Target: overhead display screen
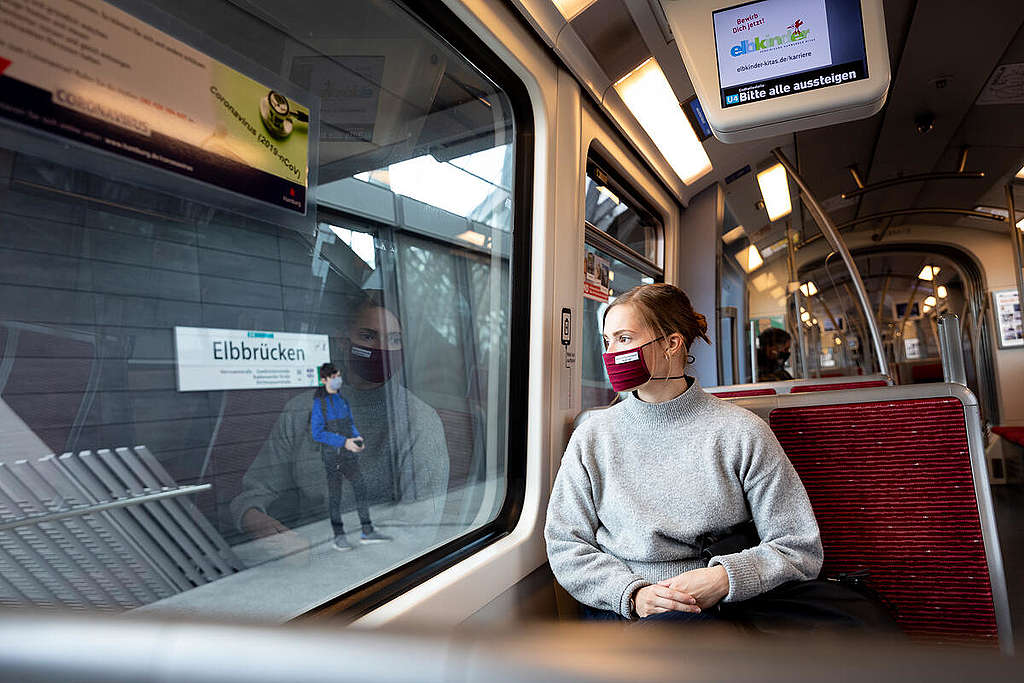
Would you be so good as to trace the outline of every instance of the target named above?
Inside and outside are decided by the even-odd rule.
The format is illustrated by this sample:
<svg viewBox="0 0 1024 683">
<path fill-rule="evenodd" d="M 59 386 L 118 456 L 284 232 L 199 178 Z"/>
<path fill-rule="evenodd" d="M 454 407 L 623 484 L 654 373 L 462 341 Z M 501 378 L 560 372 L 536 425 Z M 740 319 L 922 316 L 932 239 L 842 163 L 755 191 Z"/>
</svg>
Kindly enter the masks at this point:
<svg viewBox="0 0 1024 683">
<path fill-rule="evenodd" d="M 868 78 L 867 63 L 860 0 L 759 0 L 712 12 L 713 18 L 722 108 L 729 108 L 855 81 Z"/>
</svg>

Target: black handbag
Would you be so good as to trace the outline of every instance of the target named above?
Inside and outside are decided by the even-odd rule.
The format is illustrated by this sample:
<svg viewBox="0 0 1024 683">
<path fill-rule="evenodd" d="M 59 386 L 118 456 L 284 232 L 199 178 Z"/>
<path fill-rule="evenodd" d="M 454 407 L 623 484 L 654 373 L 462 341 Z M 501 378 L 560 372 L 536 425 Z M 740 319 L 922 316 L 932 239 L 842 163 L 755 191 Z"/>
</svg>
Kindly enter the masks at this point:
<svg viewBox="0 0 1024 683">
<path fill-rule="evenodd" d="M 851 630 L 895 634 L 901 631 L 893 616 L 883 602 L 845 582 L 834 578 L 788 582 L 749 600 L 731 603 L 720 603 L 720 617 L 759 633 L 782 633 L 794 631 L 836 630 Z"/>
<path fill-rule="evenodd" d="M 845 629 L 891 633 L 899 633 L 900 629 L 895 619 L 895 609 L 868 583 L 869 575 L 866 569 L 856 572 L 804 581 L 789 582 L 757 596 L 740 602 L 720 603 L 716 606 L 720 617 L 755 631 L 768 633 L 798 630 Z M 697 540 L 700 555 L 706 562 L 716 556 L 732 554 L 757 546 L 760 540 L 753 520 L 748 520 L 716 534 L 703 534 Z"/>
</svg>

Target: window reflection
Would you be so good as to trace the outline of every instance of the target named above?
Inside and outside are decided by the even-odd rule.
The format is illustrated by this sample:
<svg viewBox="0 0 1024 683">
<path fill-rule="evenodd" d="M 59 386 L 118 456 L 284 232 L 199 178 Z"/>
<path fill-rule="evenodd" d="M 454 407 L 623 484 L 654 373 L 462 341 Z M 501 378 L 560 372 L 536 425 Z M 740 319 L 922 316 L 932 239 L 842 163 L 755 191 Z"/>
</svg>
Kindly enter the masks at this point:
<svg viewBox="0 0 1024 683">
<path fill-rule="evenodd" d="M 262 1 L 258 17 L 233 3 L 185 0 L 157 5 L 272 75 L 319 96 L 318 186 L 310 188 L 314 204 L 305 219 L 279 220 L 258 204 L 230 210 L 194 196 L 193 185 L 154 183 L 148 166 L 98 173 L 95 155 L 70 146 L 56 155 L 43 141 L 12 128 L 16 148 L 0 148 L 0 262 L 0 523 L 45 513 L 81 510 L 71 518 L 0 531 L 0 604 L 146 610 L 277 621 L 294 617 L 493 520 L 505 498 L 513 158 L 511 103 L 501 90 L 392 2 L 301 3 L 285 11 Z M 187 391 L 179 381 L 184 362 L 175 327 L 221 333 L 273 347 L 283 335 L 295 335 L 324 356 L 301 367 L 257 368 L 241 357 L 232 368 L 209 368 L 224 385 Z M 109 513 L 85 508 L 114 501 L 132 503 Z M 317 398 L 332 397 L 316 426 Z M 335 366 L 318 388 L 323 360 Z M 408 79 L 409 63 L 431 76 Z M 353 34 L 378 36 L 354 47 Z"/>
</svg>

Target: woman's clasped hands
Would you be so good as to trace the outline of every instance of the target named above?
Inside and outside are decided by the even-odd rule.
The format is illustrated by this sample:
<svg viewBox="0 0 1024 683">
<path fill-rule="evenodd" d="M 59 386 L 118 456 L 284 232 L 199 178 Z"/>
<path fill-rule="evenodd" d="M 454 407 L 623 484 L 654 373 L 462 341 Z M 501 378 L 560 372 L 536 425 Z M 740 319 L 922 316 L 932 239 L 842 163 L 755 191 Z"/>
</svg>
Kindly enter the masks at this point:
<svg viewBox="0 0 1024 683">
<path fill-rule="evenodd" d="M 717 566 L 692 570 L 638 590 L 634 597 L 635 611 L 640 618 L 671 611 L 698 613 L 715 605 L 729 593 L 729 580 L 725 567 Z"/>
</svg>

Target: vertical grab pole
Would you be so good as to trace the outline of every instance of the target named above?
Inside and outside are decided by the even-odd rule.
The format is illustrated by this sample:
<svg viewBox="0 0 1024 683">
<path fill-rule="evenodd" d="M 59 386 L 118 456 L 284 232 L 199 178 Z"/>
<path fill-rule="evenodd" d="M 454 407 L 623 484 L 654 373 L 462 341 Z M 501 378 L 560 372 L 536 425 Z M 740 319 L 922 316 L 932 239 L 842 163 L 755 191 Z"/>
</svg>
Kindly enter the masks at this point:
<svg viewBox="0 0 1024 683">
<path fill-rule="evenodd" d="M 1008 213 L 1007 221 L 1008 221 L 1014 260 L 1016 284 L 1018 295 L 1018 303 L 1024 307 L 1024 273 L 1022 269 L 1024 265 L 1024 234 L 1016 225 L 1016 217 L 1012 181 L 1007 184 L 1005 189 Z"/>
<path fill-rule="evenodd" d="M 967 384 L 965 367 L 963 357 L 962 340 L 959 317 L 955 314 L 944 314 L 938 318 L 937 325 L 939 346 L 943 369 L 944 381 L 948 383 L 956 383 L 966 386 Z"/>
<path fill-rule="evenodd" d="M 802 299 L 795 265 L 794 244 L 791 221 L 787 219 L 786 223 L 787 245 L 787 259 L 789 274 L 789 280 L 786 291 L 792 294 L 794 319 L 795 321 L 794 332 L 797 336 L 797 340 L 800 363 L 800 378 L 805 379 L 810 377 L 807 362 L 807 356 L 805 338 L 805 325 L 801 318 Z M 796 371 L 796 363 L 791 366 Z M 790 287 L 794 288 L 789 292 Z"/>
<path fill-rule="evenodd" d="M 833 248 L 840 254 L 850 273 L 859 302 L 867 320 L 879 366 L 880 373 L 886 377 L 890 376 L 888 365 L 877 320 L 871 307 L 863 281 L 850 253 L 838 232 L 796 169 L 780 148 L 772 149 L 772 153 L 783 166 L 802 192 L 814 217 L 822 232 Z M 1018 269 L 1018 279 L 1020 274 Z"/>
</svg>

